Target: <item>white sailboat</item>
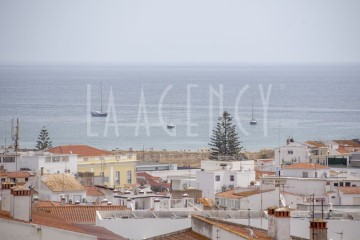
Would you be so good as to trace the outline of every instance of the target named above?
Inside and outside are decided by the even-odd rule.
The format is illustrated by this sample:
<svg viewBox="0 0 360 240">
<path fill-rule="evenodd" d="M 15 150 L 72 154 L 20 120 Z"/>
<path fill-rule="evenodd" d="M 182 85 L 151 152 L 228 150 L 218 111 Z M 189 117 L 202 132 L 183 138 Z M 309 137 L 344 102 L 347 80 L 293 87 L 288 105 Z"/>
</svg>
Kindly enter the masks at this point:
<svg viewBox="0 0 360 240">
<path fill-rule="evenodd" d="M 102 81 L 101 84 L 101 107 L 99 112 L 99 110 L 97 111 L 92 111 L 91 114 L 93 117 L 107 117 L 107 112 L 103 112 L 102 109 Z"/>
<path fill-rule="evenodd" d="M 253 103 L 252 105 L 252 117 L 250 121 L 250 125 L 256 125 L 257 124 L 257 120 L 254 118 L 253 109 Z"/>
<path fill-rule="evenodd" d="M 167 122 L 167 127 L 168 129 L 172 129 L 176 127 L 175 123 L 173 123 L 175 122 L 169 119 L 169 115 L 168 113 Z"/>
</svg>

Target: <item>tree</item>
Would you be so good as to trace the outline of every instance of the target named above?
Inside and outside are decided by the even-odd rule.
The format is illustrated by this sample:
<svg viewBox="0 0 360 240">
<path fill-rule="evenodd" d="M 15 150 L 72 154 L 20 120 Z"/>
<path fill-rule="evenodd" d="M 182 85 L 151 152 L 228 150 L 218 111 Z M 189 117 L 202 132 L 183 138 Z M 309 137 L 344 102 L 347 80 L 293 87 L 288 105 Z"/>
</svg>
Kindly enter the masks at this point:
<svg viewBox="0 0 360 240">
<path fill-rule="evenodd" d="M 38 150 L 45 150 L 52 147 L 52 143 L 49 138 L 47 129 L 44 126 L 43 128 L 40 132 L 38 138 L 36 148 Z"/>
<path fill-rule="evenodd" d="M 232 118 L 228 112 L 224 111 L 221 117 L 218 118 L 218 122 L 213 131 L 213 134 L 211 138 L 211 142 L 208 144 L 211 146 L 210 151 L 210 159 L 217 159 L 222 160 L 222 158 L 227 159 L 237 159 L 240 157 L 240 153 L 243 148 L 240 144 L 239 138 L 236 130 L 236 126 L 232 122 Z"/>
</svg>

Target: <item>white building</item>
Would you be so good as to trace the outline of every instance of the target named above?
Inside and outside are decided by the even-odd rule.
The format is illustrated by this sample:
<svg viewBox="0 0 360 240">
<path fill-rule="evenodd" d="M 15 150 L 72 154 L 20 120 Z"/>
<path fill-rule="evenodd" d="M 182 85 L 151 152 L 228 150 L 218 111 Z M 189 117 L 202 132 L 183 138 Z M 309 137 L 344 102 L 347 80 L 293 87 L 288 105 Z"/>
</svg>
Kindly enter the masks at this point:
<svg viewBox="0 0 360 240">
<path fill-rule="evenodd" d="M 82 203 L 86 196 L 86 190 L 83 185 L 80 184 L 72 175 L 68 174 L 53 174 L 49 175 L 42 175 L 38 176 L 34 182 L 35 189 L 39 195 L 39 200 L 50 201 L 55 201 L 59 202 L 63 196 L 66 203 L 70 202 L 75 203 Z"/>
<path fill-rule="evenodd" d="M 50 174 L 57 173 L 63 173 L 65 172 L 75 174 L 77 173 L 77 155 L 73 154 L 55 154 L 47 152 L 41 151 L 33 152 L 32 150 L 27 152 L 20 152 L 16 153 L 12 152 L 7 152 L 1 155 L 0 156 L 0 164 L 6 171 L 11 172 L 22 170 L 32 171 L 33 173 L 40 174 L 41 172 Z"/>
<path fill-rule="evenodd" d="M 330 168 L 327 167 L 323 165 L 312 163 L 295 163 L 295 164 L 284 166 L 281 169 L 281 176 L 288 177 L 309 178 L 326 178 L 330 176 Z"/>
<path fill-rule="evenodd" d="M 208 160 L 204 160 L 202 161 L 201 162 L 201 169 L 206 170 L 204 171 L 219 170 L 226 169 L 236 171 L 254 171 L 255 169 L 255 161 L 251 160 L 235 161 L 224 161 Z"/>
<path fill-rule="evenodd" d="M 240 171 L 226 169 L 218 170 L 198 171 L 196 177 L 196 181 L 190 182 L 191 186 L 196 189 L 201 189 L 203 193 L 203 197 L 214 198 L 216 193 L 227 191 L 227 190 L 239 187 L 247 187 L 255 183 L 255 171 L 251 168 L 243 169 Z"/>
<path fill-rule="evenodd" d="M 280 166 L 285 164 L 300 163 L 309 162 L 310 153 L 306 145 L 301 143 L 295 142 L 294 143 L 293 139 L 288 139 L 286 145 L 280 146 L 280 148 L 275 148 L 275 158 L 274 156 L 276 166 Z"/>
<path fill-rule="evenodd" d="M 279 201 L 279 193 L 278 189 L 270 189 L 262 190 L 252 187 L 254 188 L 246 188 L 242 189 L 240 188 L 227 191 L 219 193 L 217 193 L 215 197 L 215 201 L 216 205 L 222 208 L 228 209 L 239 210 L 237 209 L 244 210 L 250 209 L 253 210 L 261 210 L 266 209 L 271 206 L 278 205 Z"/>
</svg>

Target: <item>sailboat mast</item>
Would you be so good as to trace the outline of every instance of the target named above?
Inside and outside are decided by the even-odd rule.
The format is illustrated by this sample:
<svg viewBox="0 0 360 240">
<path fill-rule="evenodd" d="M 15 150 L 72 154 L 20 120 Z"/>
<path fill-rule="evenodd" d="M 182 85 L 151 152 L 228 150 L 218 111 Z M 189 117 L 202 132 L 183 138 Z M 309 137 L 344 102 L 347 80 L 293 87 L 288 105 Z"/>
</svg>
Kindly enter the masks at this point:
<svg viewBox="0 0 360 240">
<path fill-rule="evenodd" d="M 252 119 L 254 119 L 253 110 L 253 102 L 252 105 Z"/>
<path fill-rule="evenodd" d="M 103 92 L 102 85 L 102 80 L 101 83 L 101 114 L 102 112 L 102 90 Z"/>
</svg>

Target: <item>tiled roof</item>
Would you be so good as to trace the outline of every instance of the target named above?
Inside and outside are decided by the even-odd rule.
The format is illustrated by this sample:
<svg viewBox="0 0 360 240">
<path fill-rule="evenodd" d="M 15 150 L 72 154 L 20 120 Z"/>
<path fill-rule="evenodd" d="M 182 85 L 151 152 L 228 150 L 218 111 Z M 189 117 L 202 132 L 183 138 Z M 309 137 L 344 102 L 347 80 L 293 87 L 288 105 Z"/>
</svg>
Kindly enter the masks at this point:
<svg viewBox="0 0 360 240">
<path fill-rule="evenodd" d="M 38 201 L 34 201 L 34 206 L 37 207 L 41 208 L 42 207 L 46 207 L 61 206 L 61 202 L 49 201 L 42 201 L 36 200 Z M 67 203 L 66 205 L 68 205 Z"/>
<path fill-rule="evenodd" d="M 94 226 L 87 226 L 83 224 L 75 224 L 67 222 L 63 219 L 59 217 L 50 214 L 46 212 L 34 209 L 32 213 L 32 221 L 27 223 L 36 224 L 65 230 L 75 232 L 91 235 L 97 237 L 97 240 L 123 240 L 126 239 L 112 232 L 102 227 Z M 20 222 L 27 222 L 20 220 L 14 219 L 10 217 L 8 212 L 0 211 L 0 217 L 2 218 L 9 219 Z"/>
<path fill-rule="evenodd" d="M 284 169 L 327 169 L 329 168 L 323 165 L 311 163 L 296 163 L 289 165 L 281 167 Z"/>
<path fill-rule="evenodd" d="M 252 228 L 256 237 L 257 238 L 253 238 L 249 236 L 249 231 L 246 226 L 238 224 L 216 219 L 208 218 L 196 215 L 192 215 L 192 217 L 210 224 L 223 229 L 227 231 L 240 236 L 245 239 L 250 239 L 271 240 L 272 238 L 268 236 L 266 231 Z"/>
<path fill-rule="evenodd" d="M 75 179 L 76 178 L 69 174 L 48 174 L 50 175 L 46 175 L 42 176 L 42 181 L 50 190 L 55 192 L 64 191 L 85 191 L 85 189 L 83 185 Z"/>
<path fill-rule="evenodd" d="M 360 147 L 360 144 L 354 141 L 350 140 L 335 140 L 333 141 L 340 145 L 347 145 L 353 147 L 358 147 L 356 148 Z"/>
<path fill-rule="evenodd" d="M 198 198 L 197 201 L 201 203 L 203 206 L 208 207 L 213 207 L 214 205 L 214 200 L 210 198 Z"/>
<path fill-rule="evenodd" d="M 18 171 L 16 172 L 8 172 L 7 175 L 8 178 L 29 178 L 30 176 L 34 176 L 31 172 L 25 171 Z"/>
<path fill-rule="evenodd" d="M 49 149 L 48 152 L 59 154 L 76 154 L 80 157 L 87 156 L 92 157 L 96 156 L 113 155 L 110 152 L 99 149 L 85 145 L 63 145 L 65 146 L 60 146 Z"/>
<path fill-rule="evenodd" d="M 46 212 L 54 216 L 59 217 L 71 223 L 72 223 L 95 224 L 96 218 L 96 211 L 128 211 L 127 206 L 112 205 L 108 206 L 108 205 L 104 206 L 102 205 L 92 206 L 74 205 L 69 206 L 65 206 L 47 207 L 36 207 L 40 211 Z"/>
<path fill-rule="evenodd" d="M 86 189 L 86 195 L 89 196 L 104 196 L 104 193 L 100 191 L 97 187 L 91 186 L 87 186 Z"/>
<path fill-rule="evenodd" d="M 306 142 L 305 143 L 305 144 L 312 145 L 314 147 L 325 147 L 327 146 L 322 143 L 317 141 L 308 141 Z"/>
<path fill-rule="evenodd" d="M 263 175 L 267 176 L 271 176 L 276 175 L 276 172 L 270 171 L 263 171 L 255 170 L 256 178 L 257 179 L 260 177 L 265 176 Z"/>
<path fill-rule="evenodd" d="M 207 240 L 210 238 L 207 238 L 195 232 L 190 228 L 191 229 L 186 229 L 184 230 L 166 234 L 159 236 L 151 238 L 148 239 L 150 240 L 172 240 Z"/>
<path fill-rule="evenodd" d="M 340 191 L 344 194 L 360 194 L 360 187 L 338 187 L 339 191 Z"/>
<path fill-rule="evenodd" d="M 239 193 L 234 192 L 236 191 L 235 189 L 227 191 L 218 193 L 217 192 L 216 196 L 219 197 L 229 198 L 238 199 L 262 193 L 273 191 L 275 189 L 268 189 L 260 191 L 261 190 L 256 189 L 248 191 L 238 192 Z"/>
</svg>

